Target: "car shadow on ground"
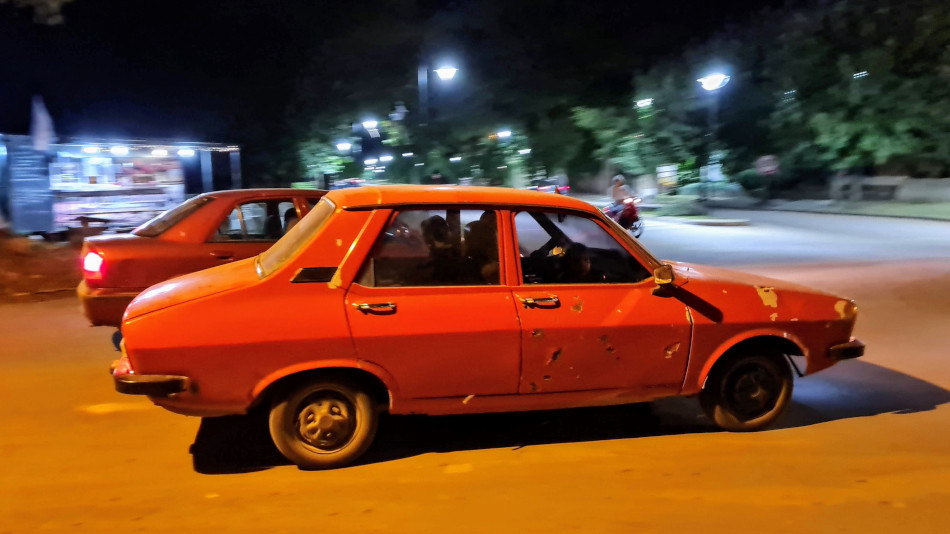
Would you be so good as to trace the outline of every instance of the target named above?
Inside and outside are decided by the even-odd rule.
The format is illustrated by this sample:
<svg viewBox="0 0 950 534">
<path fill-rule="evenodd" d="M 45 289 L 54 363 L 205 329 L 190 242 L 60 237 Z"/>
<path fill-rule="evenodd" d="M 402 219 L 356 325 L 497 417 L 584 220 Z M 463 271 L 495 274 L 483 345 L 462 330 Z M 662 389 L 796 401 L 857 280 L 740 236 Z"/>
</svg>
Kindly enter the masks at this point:
<svg viewBox="0 0 950 534">
<path fill-rule="evenodd" d="M 702 413 L 694 398 L 669 398 L 648 404 L 521 413 L 430 417 L 422 416 L 383 416 L 375 442 L 358 463 L 367 464 L 396 460 L 427 453 L 494 448 L 518 448 L 534 445 L 711 432 L 719 431 Z M 902 373 L 861 361 L 851 361 L 796 381 L 793 402 L 779 428 L 798 427 L 842 419 L 890 413 L 904 414 L 931 410 L 950 401 L 950 391 Z M 251 415 L 203 419 L 191 449 L 195 471 L 205 474 L 229 474 L 256 471 L 287 464 L 269 438 L 266 413 L 258 412 Z"/>
</svg>

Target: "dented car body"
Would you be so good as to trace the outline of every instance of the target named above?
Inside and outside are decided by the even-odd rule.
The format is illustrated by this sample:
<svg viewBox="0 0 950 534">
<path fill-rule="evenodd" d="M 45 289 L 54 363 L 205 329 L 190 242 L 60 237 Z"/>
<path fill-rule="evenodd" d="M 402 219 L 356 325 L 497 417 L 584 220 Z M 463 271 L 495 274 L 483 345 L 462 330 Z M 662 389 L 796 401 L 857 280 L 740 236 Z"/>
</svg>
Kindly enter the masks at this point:
<svg viewBox="0 0 950 534">
<path fill-rule="evenodd" d="M 762 429 L 778 419 L 789 402 L 793 382 L 787 355 L 804 355 L 806 375 L 863 354 L 863 345 L 850 337 L 857 313 L 853 301 L 784 282 L 716 268 L 661 261 L 591 205 L 569 197 L 499 188 L 394 186 L 332 191 L 273 247 L 259 256 L 180 277 L 151 287 L 130 303 L 123 320 L 123 355 L 111 368 L 119 392 L 148 395 L 156 404 L 180 414 L 210 416 L 245 413 L 258 406 L 270 410 L 270 429 L 276 445 L 292 461 L 306 468 L 336 467 L 355 460 L 373 440 L 378 412 L 431 415 L 518 411 L 643 402 L 666 396 L 697 395 L 709 416 L 723 428 L 740 431 Z"/>
</svg>

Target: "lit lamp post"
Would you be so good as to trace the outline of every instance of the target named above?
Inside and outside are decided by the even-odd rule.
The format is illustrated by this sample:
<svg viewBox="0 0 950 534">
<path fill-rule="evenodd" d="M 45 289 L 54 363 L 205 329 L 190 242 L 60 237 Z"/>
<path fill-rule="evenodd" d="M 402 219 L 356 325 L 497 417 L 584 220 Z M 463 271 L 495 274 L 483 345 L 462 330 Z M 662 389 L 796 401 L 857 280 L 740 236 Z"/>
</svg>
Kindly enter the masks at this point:
<svg viewBox="0 0 950 534">
<path fill-rule="evenodd" d="M 703 184 L 701 188 L 701 201 L 707 198 L 707 189 L 708 175 L 711 170 L 715 152 L 715 148 L 718 126 L 719 89 L 727 85 L 730 80 L 730 76 L 720 73 L 711 73 L 697 80 L 701 85 L 702 88 L 711 94 L 712 101 L 709 110 L 709 153 L 707 163 L 707 177 L 700 177 Z"/>
<path fill-rule="evenodd" d="M 419 113 L 418 124 L 420 128 L 419 133 L 418 151 L 420 156 L 420 162 L 415 165 L 420 166 L 425 165 L 428 157 L 427 140 L 427 130 L 429 126 L 430 117 L 429 106 L 429 73 L 430 69 L 429 65 L 421 64 L 418 70 L 418 93 Z M 458 71 L 458 68 L 448 65 L 445 65 L 433 70 L 441 81 L 449 81 L 453 79 Z"/>
</svg>

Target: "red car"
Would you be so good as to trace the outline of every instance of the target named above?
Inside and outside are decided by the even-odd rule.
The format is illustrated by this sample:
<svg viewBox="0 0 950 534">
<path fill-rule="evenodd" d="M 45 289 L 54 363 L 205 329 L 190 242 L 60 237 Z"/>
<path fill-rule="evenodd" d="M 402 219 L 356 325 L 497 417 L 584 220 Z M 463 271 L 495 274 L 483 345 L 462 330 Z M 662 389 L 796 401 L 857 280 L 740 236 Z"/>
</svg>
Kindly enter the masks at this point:
<svg viewBox="0 0 950 534">
<path fill-rule="evenodd" d="M 119 326 L 124 311 L 133 298 L 146 288 L 169 278 L 257 255 L 273 244 L 323 196 L 324 191 L 295 189 L 250 189 L 215 192 L 199 195 L 141 225 L 129 234 L 105 235 L 86 238 L 81 253 L 83 279 L 77 290 L 83 313 L 93 325 Z"/>
<path fill-rule="evenodd" d="M 864 345 L 851 337 L 857 311 L 853 301 L 780 281 L 722 269 L 661 261 L 591 204 L 565 196 L 501 188 L 426 186 L 367 187 L 330 191 L 302 221 L 271 248 L 257 257 L 187 275 L 153 286 L 130 303 L 122 322 L 122 357 L 111 366 L 118 392 L 147 395 L 157 404 L 176 413 L 205 416 L 246 413 L 258 406 L 269 411 L 270 433 L 280 452 L 304 468 L 336 467 L 354 461 L 372 443 L 381 409 L 394 414 L 455 414 L 535 410 L 642 402 L 666 396 L 697 396 L 709 417 L 722 428 L 739 431 L 763 429 L 777 420 L 789 404 L 794 383 L 789 355 L 804 355 L 807 375 L 863 353 Z"/>
</svg>

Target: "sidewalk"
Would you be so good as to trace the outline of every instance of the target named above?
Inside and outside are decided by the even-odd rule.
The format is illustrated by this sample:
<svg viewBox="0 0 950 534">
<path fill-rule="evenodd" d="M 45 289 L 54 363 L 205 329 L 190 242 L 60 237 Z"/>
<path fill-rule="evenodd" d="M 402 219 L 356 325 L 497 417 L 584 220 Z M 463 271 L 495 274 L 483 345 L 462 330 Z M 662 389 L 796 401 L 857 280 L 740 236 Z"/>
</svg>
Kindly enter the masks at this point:
<svg viewBox="0 0 950 534">
<path fill-rule="evenodd" d="M 798 200 L 792 201 L 779 199 L 775 199 L 764 205 L 752 209 L 756 209 L 851 215 L 880 216 L 889 217 L 911 218 L 950 221 L 950 202 L 920 203 L 915 203 L 892 201 L 847 201 L 825 200 Z"/>
</svg>

